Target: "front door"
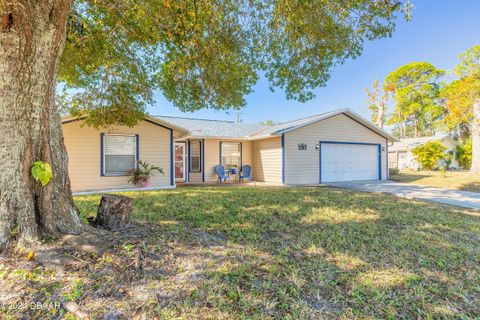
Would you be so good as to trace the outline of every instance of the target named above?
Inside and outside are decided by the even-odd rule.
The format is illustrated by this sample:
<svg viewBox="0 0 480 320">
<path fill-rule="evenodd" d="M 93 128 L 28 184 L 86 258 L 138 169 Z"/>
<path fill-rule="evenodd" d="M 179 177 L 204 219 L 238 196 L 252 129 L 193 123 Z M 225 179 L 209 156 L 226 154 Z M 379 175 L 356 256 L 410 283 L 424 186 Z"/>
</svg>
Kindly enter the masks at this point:
<svg viewBox="0 0 480 320">
<path fill-rule="evenodd" d="M 175 145 L 175 164 L 174 162 L 175 170 L 175 180 L 183 182 L 185 179 L 186 170 L 185 169 L 186 145 L 184 142 L 176 142 Z"/>
</svg>

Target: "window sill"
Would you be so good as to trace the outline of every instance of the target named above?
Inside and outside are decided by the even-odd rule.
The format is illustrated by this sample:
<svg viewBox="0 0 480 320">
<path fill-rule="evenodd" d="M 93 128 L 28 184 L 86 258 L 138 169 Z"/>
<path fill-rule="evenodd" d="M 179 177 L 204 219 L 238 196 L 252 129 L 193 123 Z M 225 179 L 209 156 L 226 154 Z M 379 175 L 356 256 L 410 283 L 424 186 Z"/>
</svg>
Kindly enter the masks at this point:
<svg viewBox="0 0 480 320">
<path fill-rule="evenodd" d="M 103 174 L 102 177 L 129 177 L 132 175 L 126 174 L 120 173 L 122 174 Z"/>
</svg>

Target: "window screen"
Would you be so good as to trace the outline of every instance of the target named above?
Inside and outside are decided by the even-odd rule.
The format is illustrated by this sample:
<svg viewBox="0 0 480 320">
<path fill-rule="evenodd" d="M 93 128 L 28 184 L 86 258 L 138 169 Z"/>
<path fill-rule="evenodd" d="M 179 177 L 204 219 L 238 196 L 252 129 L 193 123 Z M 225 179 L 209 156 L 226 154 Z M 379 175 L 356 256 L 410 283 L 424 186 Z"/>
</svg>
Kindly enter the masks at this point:
<svg viewBox="0 0 480 320">
<path fill-rule="evenodd" d="M 222 165 L 227 168 L 231 168 L 231 167 L 235 166 L 238 168 L 242 167 L 241 166 L 240 151 L 241 146 L 240 143 L 230 143 L 222 142 L 221 147 L 221 152 L 222 158 L 221 156 Z"/>
<path fill-rule="evenodd" d="M 132 135 L 104 135 L 104 174 L 108 176 L 114 176 L 127 175 L 131 170 L 136 168 L 136 136 Z"/>
<path fill-rule="evenodd" d="M 201 142 L 199 141 L 192 141 L 190 144 L 190 171 L 195 172 L 200 172 L 201 170 Z"/>
</svg>

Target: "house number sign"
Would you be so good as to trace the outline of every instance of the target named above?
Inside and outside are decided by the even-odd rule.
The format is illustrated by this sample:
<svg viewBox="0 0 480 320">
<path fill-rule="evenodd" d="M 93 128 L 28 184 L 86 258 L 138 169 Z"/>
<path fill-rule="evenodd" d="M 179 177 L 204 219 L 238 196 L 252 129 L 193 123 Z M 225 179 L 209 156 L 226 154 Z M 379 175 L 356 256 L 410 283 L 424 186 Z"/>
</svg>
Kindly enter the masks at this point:
<svg viewBox="0 0 480 320">
<path fill-rule="evenodd" d="M 298 150 L 307 150 L 307 145 L 303 143 L 299 143 L 301 144 L 298 144 Z"/>
</svg>

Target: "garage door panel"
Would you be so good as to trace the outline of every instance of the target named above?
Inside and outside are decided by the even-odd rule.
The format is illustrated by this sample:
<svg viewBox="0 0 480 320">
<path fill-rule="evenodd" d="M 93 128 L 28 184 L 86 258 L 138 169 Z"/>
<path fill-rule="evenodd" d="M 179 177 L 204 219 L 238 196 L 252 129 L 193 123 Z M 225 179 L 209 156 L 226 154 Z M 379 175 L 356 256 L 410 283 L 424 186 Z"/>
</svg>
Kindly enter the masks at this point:
<svg viewBox="0 0 480 320">
<path fill-rule="evenodd" d="M 379 165 L 378 152 L 378 145 L 356 144 L 332 143 L 322 143 L 321 150 L 321 182 L 365 180 L 378 180 Z"/>
</svg>

